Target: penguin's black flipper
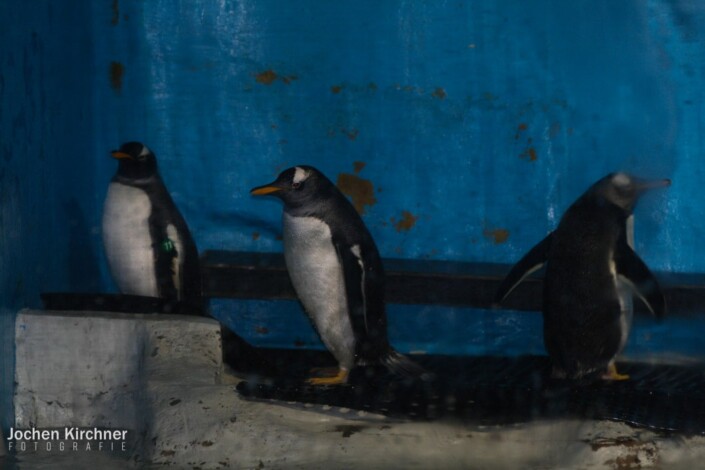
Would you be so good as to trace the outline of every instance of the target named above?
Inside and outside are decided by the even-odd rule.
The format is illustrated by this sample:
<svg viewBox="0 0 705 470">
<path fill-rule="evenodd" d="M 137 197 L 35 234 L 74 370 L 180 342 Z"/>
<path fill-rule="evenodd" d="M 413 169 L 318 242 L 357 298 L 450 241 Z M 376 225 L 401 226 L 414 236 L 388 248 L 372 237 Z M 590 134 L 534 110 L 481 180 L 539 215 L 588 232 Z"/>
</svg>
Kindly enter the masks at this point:
<svg viewBox="0 0 705 470">
<path fill-rule="evenodd" d="M 660 320 L 665 314 L 666 308 L 665 297 L 661 289 L 657 280 L 647 266 L 628 244 L 624 238 L 619 243 L 615 255 L 615 260 L 617 273 L 628 282 L 636 294 L 644 303 L 651 312 Z"/>
<path fill-rule="evenodd" d="M 512 292 L 514 288 L 528 276 L 542 267 L 547 260 L 553 236 L 552 232 L 535 246 L 519 261 L 515 264 L 501 283 L 494 297 L 494 303 L 498 305 Z"/>
<path fill-rule="evenodd" d="M 383 281 L 369 264 L 365 262 L 366 255 L 360 245 L 350 245 L 338 240 L 334 240 L 336 251 L 342 266 L 349 314 L 352 327 L 357 343 L 357 356 L 364 359 L 377 357 L 388 348 L 388 342 L 386 334 L 386 318 L 384 314 L 384 290 Z"/>
<path fill-rule="evenodd" d="M 349 314 L 356 340 L 356 356 L 361 363 L 380 363 L 397 376 L 418 378 L 429 381 L 433 375 L 410 359 L 392 348 L 388 342 L 384 298 L 384 283 L 380 265 L 376 250 L 366 250 L 364 245 L 351 245 L 335 239 L 334 244 L 343 269 Z"/>
</svg>

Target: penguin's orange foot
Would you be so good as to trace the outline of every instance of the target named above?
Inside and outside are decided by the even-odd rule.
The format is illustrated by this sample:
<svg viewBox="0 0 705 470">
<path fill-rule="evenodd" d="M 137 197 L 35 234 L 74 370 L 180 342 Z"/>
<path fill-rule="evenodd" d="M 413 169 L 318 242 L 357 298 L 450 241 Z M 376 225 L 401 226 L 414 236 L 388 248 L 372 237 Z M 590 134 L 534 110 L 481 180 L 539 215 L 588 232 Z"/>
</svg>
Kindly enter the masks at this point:
<svg viewBox="0 0 705 470">
<path fill-rule="evenodd" d="M 620 381 L 627 380 L 631 377 L 629 375 L 623 374 L 618 373 L 616 366 L 613 362 L 608 365 L 607 373 L 603 374 L 602 379 L 607 380 Z"/>
<path fill-rule="evenodd" d="M 324 377 L 316 377 L 310 378 L 306 381 L 312 385 L 338 385 L 346 383 L 350 371 L 340 368 L 342 369 L 338 369 L 336 374 L 332 376 Z"/>
<path fill-rule="evenodd" d="M 340 369 L 337 367 L 316 367 L 309 370 L 309 374 L 314 377 L 333 377 L 338 374 Z"/>
</svg>

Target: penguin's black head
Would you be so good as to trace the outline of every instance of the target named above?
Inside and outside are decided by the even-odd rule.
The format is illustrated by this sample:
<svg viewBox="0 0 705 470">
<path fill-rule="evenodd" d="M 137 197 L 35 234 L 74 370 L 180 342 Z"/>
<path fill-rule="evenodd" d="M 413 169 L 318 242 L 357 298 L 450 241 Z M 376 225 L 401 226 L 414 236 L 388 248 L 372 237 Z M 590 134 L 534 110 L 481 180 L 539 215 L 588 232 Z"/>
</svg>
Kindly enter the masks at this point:
<svg viewBox="0 0 705 470">
<path fill-rule="evenodd" d="M 117 150 L 111 151 L 112 158 L 119 159 L 118 176 L 128 179 L 141 179 L 148 178 L 157 174 L 157 164 L 155 154 L 145 145 L 138 142 L 126 142 Z"/>
<path fill-rule="evenodd" d="M 254 195 L 271 195 L 279 197 L 289 207 L 300 207 L 307 204 L 324 199 L 330 195 L 335 187 L 330 180 L 323 175 L 320 171 L 313 167 L 304 165 L 293 167 L 282 172 L 275 181 L 265 185 L 253 188 L 250 192 Z"/>
<path fill-rule="evenodd" d="M 593 186 L 587 193 L 592 194 L 601 200 L 611 203 L 619 207 L 627 213 L 631 213 L 633 210 L 639 197 L 645 192 L 651 189 L 668 186 L 672 183 L 669 179 L 657 180 L 647 180 L 635 177 L 626 173 L 620 172 L 616 172 L 608 175 L 597 182 Z"/>
</svg>

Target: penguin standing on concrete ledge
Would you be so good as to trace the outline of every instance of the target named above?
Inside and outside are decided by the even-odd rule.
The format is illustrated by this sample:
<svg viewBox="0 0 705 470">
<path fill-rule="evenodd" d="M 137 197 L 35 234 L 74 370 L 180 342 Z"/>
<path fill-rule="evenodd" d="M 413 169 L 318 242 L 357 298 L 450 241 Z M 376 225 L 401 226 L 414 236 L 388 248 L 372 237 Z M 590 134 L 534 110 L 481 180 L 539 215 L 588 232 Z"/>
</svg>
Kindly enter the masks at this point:
<svg viewBox="0 0 705 470">
<path fill-rule="evenodd" d="M 600 373 L 606 380 L 624 380 L 629 378 L 617 372 L 614 360 L 624 347 L 631 326 L 632 308 L 631 296 L 634 292 L 658 319 L 665 314 L 665 299 L 657 281 L 646 265 L 633 250 L 633 209 L 639 197 L 647 190 L 670 185 L 670 180 L 644 181 L 623 173 L 613 173 L 598 181 L 567 210 L 556 229 L 526 254 L 511 270 L 498 289 L 495 300 L 498 304 L 528 275 L 546 265 L 543 300 L 544 328 L 544 343 L 553 364 L 553 377 L 558 378 L 588 378 Z"/>
<path fill-rule="evenodd" d="M 183 302 L 195 308 L 194 313 L 201 313 L 201 281 L 197 248 L 184 220 L 168 192 L 159 174 L 155 155 L 144 144 L 129 141 L 110 154 L 119 161 L 118 169 L 110 184 L 105 202 L 102 227 L 104 245 L 111 273 L 120 291 L 124 294 L 158 297 Z"/>
<path fill-rule="evenodd" d="M 393 372 L 405 376 L 422 376 L 425 371 L 409 359 L 392 349 L 388 340 L 384 296 L 384 270 L 377 248 L 369 232 L 353 206 L 331 181 L 315 168 L 308 166 L 298 166 L 286 170 L 272 183 L 252 189 L 251 195 L 275 195 L 284 201 L 283 222 L 283 237 L 285 261 L 293 285 L 302 304 L 326 347 L 338 361 L 338 370 L 333 377 L 317 377 L 309 379 L 311 384 L 326 385 L 346 383 L 350 369 L 354 366 L 381 363 Z"/>
</svg>

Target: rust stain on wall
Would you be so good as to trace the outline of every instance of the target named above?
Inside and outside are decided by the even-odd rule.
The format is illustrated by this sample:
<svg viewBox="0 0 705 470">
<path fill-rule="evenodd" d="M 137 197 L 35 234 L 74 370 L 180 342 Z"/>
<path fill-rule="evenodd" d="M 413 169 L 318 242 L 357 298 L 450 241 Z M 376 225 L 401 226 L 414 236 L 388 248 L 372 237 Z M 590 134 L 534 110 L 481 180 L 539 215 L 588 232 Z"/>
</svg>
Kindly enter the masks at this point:
<svg viewBox="0 0 705 470">
<path fill-rule="evenodd" d="M 110 65 L 109 73 L 110 81 L 112 87 L 116 92 L 120 92 L 123 84 L 123 78 L 125 69 L 124 65 L 119 62 L 112 61 Z"/>
<path fill-rule="evenodd" d="M 111 24 L 114 26 L 118 25 L 120 16 L 119 7 L 119 0 L 113 0 L 112 5 L 112 13 Z"/>
<path fill-rule="evenodd" d="M 443 88 L 439 87 L 435 89 L 435 90 L 432 94 L 432 96 L 438 99 L 442 100 L 446 98 L 447 94 L 445 90 Z"/>
<path fill-rule="evenodd" d="M 528 147 L 526 150 L 519 155 L 520 158 L 525 159 L 531 162 L 534 162 L 538 159 L 536 150 L 532 147 Z"/>
<path fill-rule="evenodd" d="M 483 230 L 483 235 L 487 238 L 493 241 L 494 244 L 500 244 L 504 243 L 508 240 L 509 236 L 509 231 L 505 229 L 499 228 L 497 229 L 487 229 Z"/>
<path fill-rule="evenodd" d="M 331 91 L 333 94 L 337 94 L 341 92 L 343 88 L 343 87 L 339 85 L 336 85 L 331 87 Z"/>
<path fill-rule="evenodd" d="M 259 73 L 255 76 L 255 80 L 260 84 L 269 85 L 273 84 L 275 81 L 279 80 L 288 85 L 293 81 L 298 80 L 298 76 L 294 75 L 285 76 L 277 74 L 274 70 L 270 69 Z"/>
<path fill-rule="evenodd" d="M 255 241 L 259 239 L 260 237 L 260 233 L 256 231 L 252 233 L 252 240 Z"/>
<path fill-rule="evenodd" d="M 351 140 L 356 140 L 357 137 L 359 133 L 359 131 L 360 130 L 352 128 L 354 129 L 347 130 L 343 129 L 342 132 Z"/>
<path fill-rule="evenodd" d="M 266 85 L 271 85 L 278 77 L 276 73 L 272 70 L 267 70 L 258 74 L 257 74 L 255 79 L 259 83 Z"/>
<path fill-rule="evenodd" d="M 415 226 L 419 216 L 414 216 L 411 212 L 404 210 L 402 212 L 402 216 L 400 220 L 396 220 L 393 216 L 390 221 L 393 223 L 395 228 L 397 232 L 408 231 Z"/>
<path fill-rule="evenodd" d="M 340 191 L 352 199 L 352 204 L 360 215 L 364 214 L 367 206 L 375 205 L 377 201 L 374 195 L 374 187 L 371 181 L 361 178 L 355 174 L 339 173 L 336 184 Z"/>
<path fill-rule="evenodd" d="M 362 161 L 354 161 L 353 164 L 354 173 L 358 175 L 361 171 L 366 165 L 366 163 Z"/>
</svg>

